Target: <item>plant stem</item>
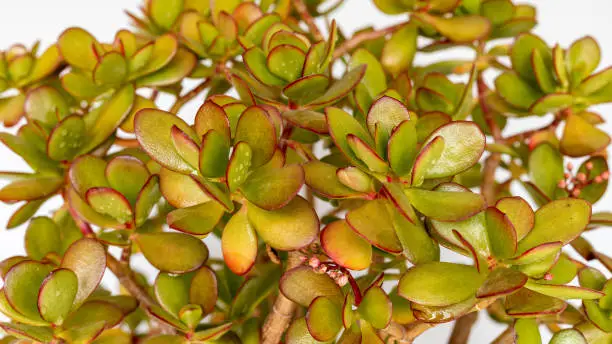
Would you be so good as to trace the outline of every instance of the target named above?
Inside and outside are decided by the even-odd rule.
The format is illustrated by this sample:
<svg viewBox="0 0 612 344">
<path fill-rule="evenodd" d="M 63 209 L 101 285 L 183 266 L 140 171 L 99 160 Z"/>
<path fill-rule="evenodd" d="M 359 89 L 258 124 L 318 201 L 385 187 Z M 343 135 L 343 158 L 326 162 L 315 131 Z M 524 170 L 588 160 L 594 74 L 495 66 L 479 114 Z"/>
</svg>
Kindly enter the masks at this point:
<svg viewBox="0 0 612 344">
<path fill-rule="evenodd" d="M 297 306 L 294 302 L 285 297 L 282 293 L 279 292 L 269 314 L 266 318 L 262 330 L 262 344 L 275 344 L 279 343 L 283 334 L 290 324 Z M 296 252 L 290 252 L 287 261 L 286 271 L 298 266 L 300 263 L 299 254 Z"/>
<path fill-rule="evenodd" d="M 106 253 L 107 262 L 107 266 L 118 279 L 121 285 L 134 297 L 139 301 L 141 305 L 146 307 L 157 306 L 157 304 L 153 299 L 134 278 L 131 270 L 111 255 L 112 254 Z M 174 334 L 175 330 L 171 327 L 163 323 L 158 323 L 162 333 L 167 334 Z"/>
<path fill-rule="evenodd" d="M 377 39 L 385 36 L 396 31 L 402 27 L 406 23 L 401 23 L 383 29 L 374 31 L 364 32 L 354 35 L 351 39 L 347 40 L 334 51 L 333 56 L 333 60 L 334 60 L 348 53 L 357 47 L 361 44 L 368 41 Z"/>
<path fill-rule="evenodd" d="M 195 97 L 204 90 L 206 89 L 209 84 L 211 79 L 206 79 L 203 81 L 186 94 L 177 98 L 170 110 L 170 112 L 177 114 L 183 105 L 188 102 Z"/>
<path fill-rule="evenodd" d="M 510 344 L 514 343 L 514 330 L 513 326 L 509 326 L 491 343 L 494 344 Z"/>
<path fill-rule="evenodd" d="M 314 21 L 314 18 L 310 14 L 306 5 L 303 0 L 293 0 L 294 7 L 300 16 L 307 25 L 309 29 L 315 40 L 320 41 L 324 39 L 319 29 Z"/>
<path fill-rule="evenodd" d="M 465 344 L 467 343 L 473 326 L 478 318 L 478 312 L 472 312 L 456 320 L 449 342 L 449 344 Z"/>
</svg>

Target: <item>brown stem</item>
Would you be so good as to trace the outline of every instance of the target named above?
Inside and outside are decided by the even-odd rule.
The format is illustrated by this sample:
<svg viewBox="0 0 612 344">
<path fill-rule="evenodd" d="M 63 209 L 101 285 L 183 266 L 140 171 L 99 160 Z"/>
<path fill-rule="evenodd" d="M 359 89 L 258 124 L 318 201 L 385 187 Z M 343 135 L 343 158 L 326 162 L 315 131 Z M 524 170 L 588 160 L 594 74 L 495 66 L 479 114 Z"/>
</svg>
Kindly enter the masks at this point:
<svg viewBox="0 0 612 344">
<path fill-rule="evenodd" d="M 155 301 L 135 279 L 133 274 L 129 267 L 124 265 L 111 255 L 112 254 L 107 253 L 107 266 L 118 279 L 122 286 L 134 297 L 139 301 L 142 306 L 147 307 L 156 306 L 157 304 Z M 175 330 L 171 327 L 163 323 L 159 323 L 158 326 L 163 334 L 174 334 Z"/>
<path fill-rule="evenodd" d="M 467 343 L 473 326 L 478 318 L 478 312 L 472 312 L 456 320 L 449 342 L 449 344 L 465 344 Z"/>
<path fill-rule="evenodd" d="M 294 302 L 285 297 L 282 293 L 279 292 L 269 314 L 266 318 L 262 330 L 262 344 L 275 344 L 279 343 L 283 334 L 290 324 L 297 306 Z M 287 270 L 297 267 L 300 263 L 299 254 L 296 252 L 290 252 L 288 257 L 286 269 Z"/>
<path fill-rule="evenodd" d="M 546 130 L 555 130 L 562 120 L 562 117 L 556 117 L 551 123 L 543 127 L 526 131 L 510 136 L 504 139 L 504 143 L 513 143 L 518 141 L 522 141 L 529 138 L 536 133 Z"/>
<path fill-rule="evenodd" d="M 195 97 L 204 90 L 206 89 L 209 84 L 211 79 L 206 79 L 203 81 L 186 94 L 177 98 L 169 112 L 176 113 L 180 110 L 183 105 Z"/>
<path fill-rule="evenodd" d="M 377 39 L 385 36 L 396 31 L 402 27 L 406 23 L 401 23 L 396 25 L 395 25 L 379 30 L 372 31 L 359 33 L 355 35 L 350 39 L 347 40 L 334 51 L 333 56 L 334 60 L 348 53 L 363 43 L 368 41 Z"/>
<path fill-rule="evenodd" d="M 314 18 L 310 14 L 306 5 L 303 0 L 293 0 L 294 7 L 300 16 L 307 25 L 309 29 L 315 40 L 320 41 L 324 39 L 319 29 L 314 21 Z"/>
<path fill-rule="evenodd" d="M 494 344 L 510 344 L 514 343 L 514 330 L 513 326 L 510 325 L 491 343 Z"/>
</svg>

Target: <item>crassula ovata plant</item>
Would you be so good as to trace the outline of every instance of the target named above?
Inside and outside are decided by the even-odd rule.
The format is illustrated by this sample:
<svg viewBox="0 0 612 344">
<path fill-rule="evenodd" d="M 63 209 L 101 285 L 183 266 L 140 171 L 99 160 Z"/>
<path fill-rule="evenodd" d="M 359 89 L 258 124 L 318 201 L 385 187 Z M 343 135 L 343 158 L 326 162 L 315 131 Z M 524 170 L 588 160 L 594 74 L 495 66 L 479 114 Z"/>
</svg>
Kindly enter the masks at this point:
<svg viewBox="0 0 612 344">
<path fill-rule="evenodd" d="M 378 30 L 364 29 L 348 37 L 332 18 L 343 0 L 145 0 L 140 14 L 128 13 L 134 26 L 103 42 L 81 28 L 68 28 L 46 49 L 16 45 L 0 52 L 0 121 L 10 129 L 0 133 L 0 141 L 27 163 L 32 172 L 1 171 L 0 199 L 14 210 L 6 227 L 24 230 L 26 256 L 1 257 L 0 311 L 9 319 L 1 324 L 3 343 L 277 344 L 339 343 L 344 344 L 412 343 L 421 333 L 444 322 L 455 322 L 450 343 L 466 343 L 477 316 L 484 313 L 508 327 L 496 338 L 481 338 L 478 342 L 541 344 L 541 331 L 552 331 L 551 344 L 612 344 L 612 258 L 592 247 L 582 233 L 612 224 L 612 213 L 591 210 L 607 190 L 610 174 L 607 161 L 608 134 L 598 128 L 605 118 L 590 110 L 593 105 L 612 102 L 612 69 L 600 66 L 600 46 L 590 37 L 579 38 L 569 46 L 552 45 L 530 32 L 536 23 L 536 8 L 509 0 L 372 0 L 385 14 L 405 14 L 403 23 Z M 549 125 L 509 135 L 505 129 L 540 116 L 552 118 Z M 143 256 L 156 270 L 157 276 L 142 275 L 132 257 Z M 115 274 L 122 287 L 114 294 L 99 282 L 104 274 Z M 456 60 L 447 49 L 457 47 L 473 51 L 473 59 Z M 436 54 L 438 62 L 423 65 L 413 62 L 421 54 Z M 440 259 L 441 251 L 454 251 L 461 262 Z M 37 211 L 46 203 L 61 204 L 49 215 Z M 161 106 L 159 95 L 176 99 L 171 107 Z M 196 113 L 180 111 L 188 103 L 199 105 Z M 220 242 L 220 255 L 208 249 Z"/>
</svg>

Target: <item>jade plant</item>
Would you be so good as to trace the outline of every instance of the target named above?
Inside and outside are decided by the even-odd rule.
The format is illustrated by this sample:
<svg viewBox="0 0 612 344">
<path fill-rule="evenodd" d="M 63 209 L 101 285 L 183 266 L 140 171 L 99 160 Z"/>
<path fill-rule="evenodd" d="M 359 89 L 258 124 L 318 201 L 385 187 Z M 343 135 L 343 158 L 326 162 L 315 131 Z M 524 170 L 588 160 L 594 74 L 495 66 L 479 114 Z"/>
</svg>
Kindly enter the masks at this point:
<svg viewBox="0 0 612 344">
<path fill-rule="evenodd" d="M 600 67 L 600 47 L 592 37 L 577 38 L 570 46 L 550 45 L 531 32 L 537 23 L 536 8 L 508 0 L 372 0 L 381 13 L 404 16 L 405 22 L 382 29 L 366 28 L 348 36 L 333 16 L 344 0 L 145 0 L 140 13 L 128 13 L 134 28 L 120 31 L 109 41 L 101 41 L 82 28 L 68 28 L 46 49 L 16 45 L 0 52 L 0 119 L 6 129 L 0 140 L 31 167 L 29 172 L 2 171 L 0 199 L 14 211 L 5 228 L 24 231 L 25 256 L 2 257 L 0 301 L 2 343 L 64 343 L 221 344 L 410 343 L 429 328 L 454 321 L 451 343 L 466 343 L 479 312 L 508 327 L 496 338 L 481 339 L 477 342 L 541 344 L 542 331 L 552 332 L 551 344 L 612 344 L 612 258 L 594 248 L 582 234 L 612 224 L 612 213 L 593 209 L 607 190 L 610 174 L 606 155 L 611 136 L 599 127 L 606 120 L 590 107 L 612 101 L 612 69 Z M 514 127 L 546 117 L 550 124 L 518 132 Z M 472 52 L 472 59 L 456 60 L 448 49 L 458 47 Z M 117 276 L 119 290 L 101 281 L 104 274 Z M 419 65 L 414 57 L 434 54 L 437 62 Z M 142 273 L 143 257 L 156 273 Z M 55 211 L 39 212 L 44 203 Z M 188 114 L 186 103 L 199 109 Z M 159 96 L 175 101 L 168 106 Z"/>
</svg>

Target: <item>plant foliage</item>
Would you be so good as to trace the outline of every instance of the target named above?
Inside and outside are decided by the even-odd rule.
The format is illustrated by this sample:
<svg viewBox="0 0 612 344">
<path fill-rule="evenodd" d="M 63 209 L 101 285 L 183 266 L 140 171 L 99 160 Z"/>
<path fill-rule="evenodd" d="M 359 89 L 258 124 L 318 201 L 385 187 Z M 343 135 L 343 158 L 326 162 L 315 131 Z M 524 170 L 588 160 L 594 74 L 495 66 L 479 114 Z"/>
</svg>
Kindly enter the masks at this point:
<svg viewBox="0 0 612 344">
<path fill-rule="evenodd" d="M 15 45 L 0 53 L 0 121 L 17 129 L 0 133 L 0 140 L 31 167 L 28 173 L 1 171 L 0 201 L 16 205 L 6 228 L 25 228 L 25 254 L 0 261 L 0 311 L 11 320 L 0 324 L 5 336 L 0 343 L 245 343 L 409 343 L 426 329 L 456 320 L 453 343 L 464 343 L 476 312 L 483 311 L 508 327 L 498 342 L 541 343 L 538 324 L 546 324 L 554 333 L 551 344 L 612 343 L 612 279 L 612 258 L 594 249 L 582 235 L 585 231 L 612 225 L 612 213 L 593 213 L 592 207 L 607 190 L 610 173 L 606 159 L 610 136 L 599 128 L 605 119 L 590 109 L 593 105 L 612 102 L 612 69 L 600 69 L 600 48 L 591 36 L 578 39 L 568 47 L 548 44 L 529 31 L 536 25 L 536 8 L 506 0 L 372 0 L 385 14 L 406 14 L 406 22 L 379 30 L 368 28 L 347 37 L 332 17 L 344 0 L 146 0 L 140 14 L 129 13 L 134 29 L 118 31 L 113 40 L 102 42 L 81 28 L 67 28 L 48 49 Z M 552 119 L 549 125 L 509 136 L 504 129 L 542 115 Z M 143 256 L 158 272 L 153 280 L 133 269 L 132 256 Z M 123 287 L 114 294 L 99 283 L 108 267 Z M 471 265 L 440 260 L 441 250 L 450 250 L 469 259 Z M 472 60 L 449 60 L 453 46 L 472 51 Z M 436 53 L 439 63 L 416 64 L 415 56 Z M 209 255 L 210 237 L 219 239 L 222 256 Z M 46 203 L 60 204 L 49 217 L 37 211 Z M 199 105 L 197 113 L 177 113 L 191 100 Z M 162 107 L 158 94 L 176 98 L 172 107 Z M 186 79 L 196 87 L 184 91 Z"/>
</svg>

